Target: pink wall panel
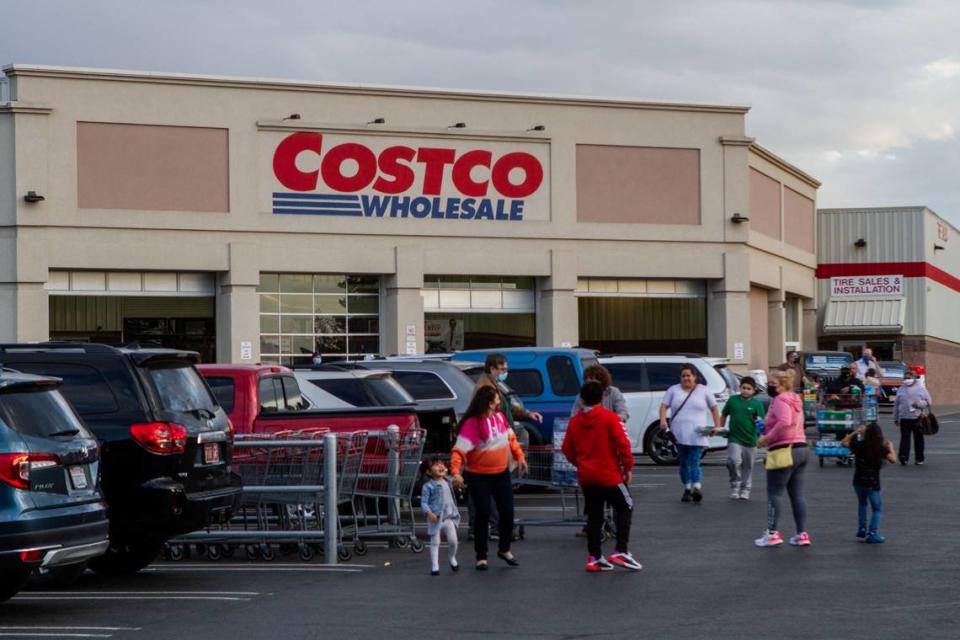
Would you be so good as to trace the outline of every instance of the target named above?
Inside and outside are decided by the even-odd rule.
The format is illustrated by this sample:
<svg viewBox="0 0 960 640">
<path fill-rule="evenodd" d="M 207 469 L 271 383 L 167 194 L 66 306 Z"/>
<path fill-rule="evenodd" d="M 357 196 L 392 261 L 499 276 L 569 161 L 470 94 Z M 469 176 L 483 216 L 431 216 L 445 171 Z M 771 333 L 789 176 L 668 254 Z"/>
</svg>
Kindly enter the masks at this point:
<svg viewBox="0 0 960 640">
<path fill-rule="evenodd" d="M 227 129 L 79 122 L 77 128 L 78 202 L 79 208 L 229 212 L 228 134 Z"/>
<path fill-rule="evenodd" d="M 780 213 L 781 203 L 780 194 L 781 186 L 779 182 L 755 169 L 750 168 L 750 223 L 753 230 L 777 239 L 781 238 L 781 228 Z"/>
<path fill-rule="evenodd" d="M 580 222 L 668 224 L 700 224 L 700 162 L 698 149 L 681 149 L 587 145 L 577 145 L 576 153 L 577 218 Z"/>
<path fill-rule="evenodd" d="M 813 253 L 815 248 L 815 204 L 813 200 L 787 187 L 784 191 L 784 228 L 785 234 L 784 241 L 792 245 Z"/>
</svg>

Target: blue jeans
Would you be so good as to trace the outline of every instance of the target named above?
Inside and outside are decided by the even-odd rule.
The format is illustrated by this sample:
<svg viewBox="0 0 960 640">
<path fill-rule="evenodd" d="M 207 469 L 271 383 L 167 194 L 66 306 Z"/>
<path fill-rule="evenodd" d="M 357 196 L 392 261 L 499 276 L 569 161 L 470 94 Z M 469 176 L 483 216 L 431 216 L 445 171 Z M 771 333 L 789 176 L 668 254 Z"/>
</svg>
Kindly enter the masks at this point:
<svg viewBox="0 0 960 640">
<path fill-rule="evenodd" d="M 858 500 L 858 515 L 859 529 L 874 533 L 878 532 L 880 522 L 882 514 L 882 498 L 880 490 L 854 485 Z M 872 511 L 869 529 L 866 528 L 866 522 L 867 502 L 869 501 Z"/>
<path fill-rule="evenodd" d="M 683 445 L 678 443 L 676 446 L 681 480 L 685 486 L 690 484 L 701 483 L 702 479 L 702 472 L 700 464 L 701 458 L 705 447 L 690 445 Z"/>
</svg>

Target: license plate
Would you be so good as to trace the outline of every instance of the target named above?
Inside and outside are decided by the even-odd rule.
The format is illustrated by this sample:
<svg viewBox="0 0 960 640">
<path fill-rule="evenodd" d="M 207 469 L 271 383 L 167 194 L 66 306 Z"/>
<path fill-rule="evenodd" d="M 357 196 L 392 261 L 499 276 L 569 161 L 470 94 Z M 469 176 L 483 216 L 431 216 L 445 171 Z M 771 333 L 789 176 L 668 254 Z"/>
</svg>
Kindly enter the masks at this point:
<svg viewBox="0 0 960 640">
<path fill-rule="evenodd" d="M 71 482 L 74 488 L 78 490 L 85 489 L 88 487 L 88 482 L 86 473 L 84 468 L 80 466 L 69 466 L 69 471 Z"/>
<path fill-rule="evenodd" d="M 220 448 L 219 443 L 204 443 L 204 462 L 207 464 L 216 464 L 220 462 Z"/>
</svg>

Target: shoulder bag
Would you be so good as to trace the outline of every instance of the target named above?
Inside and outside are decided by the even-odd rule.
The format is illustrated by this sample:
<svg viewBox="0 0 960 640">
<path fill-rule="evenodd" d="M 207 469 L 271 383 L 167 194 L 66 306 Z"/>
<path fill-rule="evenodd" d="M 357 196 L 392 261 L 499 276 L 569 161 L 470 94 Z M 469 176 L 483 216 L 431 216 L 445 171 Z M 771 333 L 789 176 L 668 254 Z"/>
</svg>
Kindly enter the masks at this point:
<svg viewBox="0 0 960 640">
<path fill-rule="evenodd" d="M 939 430 L 938 420 L 933 413 L 928 411 L 923 414 L 919 419 L 918 428 L 923 435 L 928 436 L 936 435 Z"/>
<path fill-rule="evenodd" d="M 793 443 L 772 450 L 768 450 L 764 465 L 766 470 L 777 470 L 791 468 L 794 464 L 792 455 Z M 801 409 L 798 413 L 798 418 L 796 426 L 803 430 L 804 413 Z"/>
</svg>

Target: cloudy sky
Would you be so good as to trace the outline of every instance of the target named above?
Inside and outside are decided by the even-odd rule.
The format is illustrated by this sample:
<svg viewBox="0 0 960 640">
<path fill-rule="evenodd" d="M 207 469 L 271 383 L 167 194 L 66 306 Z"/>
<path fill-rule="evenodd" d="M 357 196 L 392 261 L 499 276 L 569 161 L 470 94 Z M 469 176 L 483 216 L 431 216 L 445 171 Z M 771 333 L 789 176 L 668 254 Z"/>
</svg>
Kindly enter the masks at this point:
<svg viewBox="0 0 960 640">
<path fill-rule="evenodd" d="M 0 61 L 331 81 L 541 92 L 749 105 L 748 132 L 770 149 L 822 180 L 820 207 L 927 205 L 960 227 L 960 35 L 960 2 L 953 0 L 685 0 L 681 2 L 600 0 L 312 0 L 0 0 L 0 21 L 6 23 L 0 43 Z"/>
</svg>

